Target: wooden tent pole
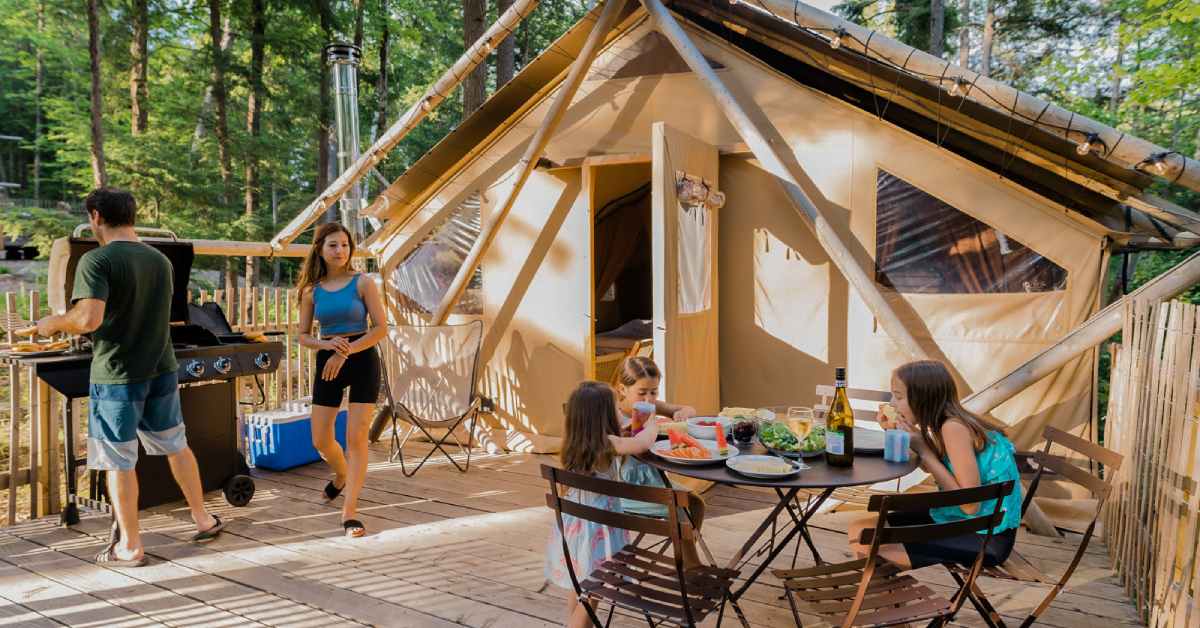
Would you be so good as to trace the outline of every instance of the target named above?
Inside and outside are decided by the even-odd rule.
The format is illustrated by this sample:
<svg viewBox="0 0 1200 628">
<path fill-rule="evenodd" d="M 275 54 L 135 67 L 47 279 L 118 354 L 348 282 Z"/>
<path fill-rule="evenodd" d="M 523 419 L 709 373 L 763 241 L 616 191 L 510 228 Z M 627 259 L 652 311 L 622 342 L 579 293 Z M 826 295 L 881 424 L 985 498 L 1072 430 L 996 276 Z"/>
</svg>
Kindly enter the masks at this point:
<svg viewBox="0 0 1200 628">
<path fill-rule="evenodd" d="M 668 39 L 690 68 L 708 89 L 727 118 L 765 169 L 780 180 L 786 193 L 801 214 L 807 218 L 823 248 L 879 321 L 887 334 L 913 359 L 925 359 L 927 354 L 908 330 L 879 290 L 870 275 L 842 240 L 823 210 L 809 198 L 799 184 L 804 170 L 793 160 L 785 160 L 775 146 L 767 139 L 734 96 L 712 69 L 683 29 L 660 0 L 641 0 L 653 19 L 657 29 Z"/>
<path fill-rule="evenodd" d="M 436 310 L 432 319 L 434 325 L 443 324 L 477 268 L 483 255 L 495 238 L 496 233 L 506 217 L 570 104 L 607 35 L 616 23 L 626 0 L 606 0 L 604 7 L 578 56 L 571 67 L 546 117 L 530 141 L 518 165 L 518 175 L 511 189 L 485 224 L 450 286 Z"/>
<path fill-rule="evenodd" d="M 1055 344 L 993 383 L 964 399 L 963 406 L 977 415 L 988 412 L 1064 365 L 1084 352 L 1098 345 L 1121 329 L 1123 308 L 1127 302 L 1135 300 L 1163 301 L 1183 293 L 1200 282 L 1200 253 L 1196 253 L 1169 271 L 1101 310 Z"/>
<path fill-rule="evenodd" d="M 769 13 L 781 20 L 805 28 L 816 30 L 830 37 L 840 29 L 844 34 L 841 39 L 841 47 L 928 76 L 943 77 L 941 87 L 949 89 L 955 81 L 965 81 L 965 97 L 983 106 L 1010 115 L 1009 102 L 1016 113 L 1029 120 L 1035 120 L 1039 129 L 1074 143 L 1084 140 L 1088 133 L 1096 133 L 1109 149 L 1101 158 L 1124 168 L 1136 168 L 1146 174 L 1200 192 L 1200 163 L 1176 152 L 1171 152 L 1165 159 L 1166 169 L 1161 175 L 1137 165 L 1155 153 L 1168 153 L 1167 149 L 1052 104 L 1001 82 L 957 66 L 935 56 L 801 2 L 790 0 L 745 0 L 741 3 Z"/>
<path fill-rule="evenodd" d="M 280 249 L 295 239 L 330 206 L 337 201 L 360 179 L 364 176 L 448 96 L 457 85 L 469 75 L 536 7 L 541 0 L 516 0 L 497 20 L 392 126 L 364 153 L 307 207 L 283 228 L 271 241 L 272 248 Z"/>
</svg>

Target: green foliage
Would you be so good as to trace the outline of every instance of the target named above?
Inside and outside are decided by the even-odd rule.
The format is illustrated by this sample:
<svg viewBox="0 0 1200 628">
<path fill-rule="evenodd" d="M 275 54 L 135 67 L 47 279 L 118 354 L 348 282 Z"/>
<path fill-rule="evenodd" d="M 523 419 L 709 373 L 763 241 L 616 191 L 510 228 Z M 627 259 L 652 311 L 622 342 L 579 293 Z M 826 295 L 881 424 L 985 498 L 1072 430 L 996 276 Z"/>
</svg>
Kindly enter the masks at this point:
<svg viewBox="0 0 1200 628">
<path fill-rule="evenodd" d="M 83 217 L 58 210 L 15 207 L 17 208 L 6 208 L 0 215 L 0 231 L 6 234 L 30 237 L 33 243 L 39 250 L 39 259 L 47 259 L 51 244 L 55 239 L 69 234 L 74 227 L 87 220 Z"/>
</svg>

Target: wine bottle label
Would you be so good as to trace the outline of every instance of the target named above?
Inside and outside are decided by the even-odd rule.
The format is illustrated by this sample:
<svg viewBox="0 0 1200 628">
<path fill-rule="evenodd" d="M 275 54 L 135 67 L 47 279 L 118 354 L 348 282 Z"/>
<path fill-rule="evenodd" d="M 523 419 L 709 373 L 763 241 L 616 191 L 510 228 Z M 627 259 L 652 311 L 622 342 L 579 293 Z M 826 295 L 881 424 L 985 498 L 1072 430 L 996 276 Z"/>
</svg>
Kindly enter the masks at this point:
<svg viewBox="0 0 1200 628">
<path fill-rule="evenodd" d="M 826 431 L 826 452 L 835 455 L 844 455 L 845 451 L 844 436 L 842 433 L 833 431 Z"/>
</svg>

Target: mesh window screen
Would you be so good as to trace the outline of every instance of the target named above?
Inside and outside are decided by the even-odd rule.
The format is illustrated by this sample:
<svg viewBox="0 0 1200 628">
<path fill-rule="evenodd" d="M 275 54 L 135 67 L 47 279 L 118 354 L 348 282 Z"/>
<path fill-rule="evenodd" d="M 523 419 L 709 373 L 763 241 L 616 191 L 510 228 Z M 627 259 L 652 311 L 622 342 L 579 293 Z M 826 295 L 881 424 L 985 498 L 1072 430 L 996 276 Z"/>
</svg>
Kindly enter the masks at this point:
<svg viewBox="0 0 1200 628">
<path fill-rule="evenodd" d="M 990 294 L 1057 291 L 1065 289 L 1068 275 L 1066 270 L 1016 240 L 928 194 L 894 175 L 880 170 L 877 175 L 876 282 L 902 293 L 938 294 Z"/>
</svg>

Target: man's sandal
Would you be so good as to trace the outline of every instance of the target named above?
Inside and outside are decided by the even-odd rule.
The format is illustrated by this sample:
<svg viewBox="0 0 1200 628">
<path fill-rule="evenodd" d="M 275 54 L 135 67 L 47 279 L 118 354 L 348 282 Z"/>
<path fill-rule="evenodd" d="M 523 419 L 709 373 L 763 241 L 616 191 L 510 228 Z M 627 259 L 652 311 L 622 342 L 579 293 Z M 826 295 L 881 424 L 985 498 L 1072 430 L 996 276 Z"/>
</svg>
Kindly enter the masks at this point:
<svg viewBox="0 0 1200 628">
<path fill-rule="evenodd" d="M 343 521 L 343 527 L 348 537 L 357 538 L 361 537 L 365 535 L 365 527 L 361 521 L 353 519 Z"/>
</svg>

